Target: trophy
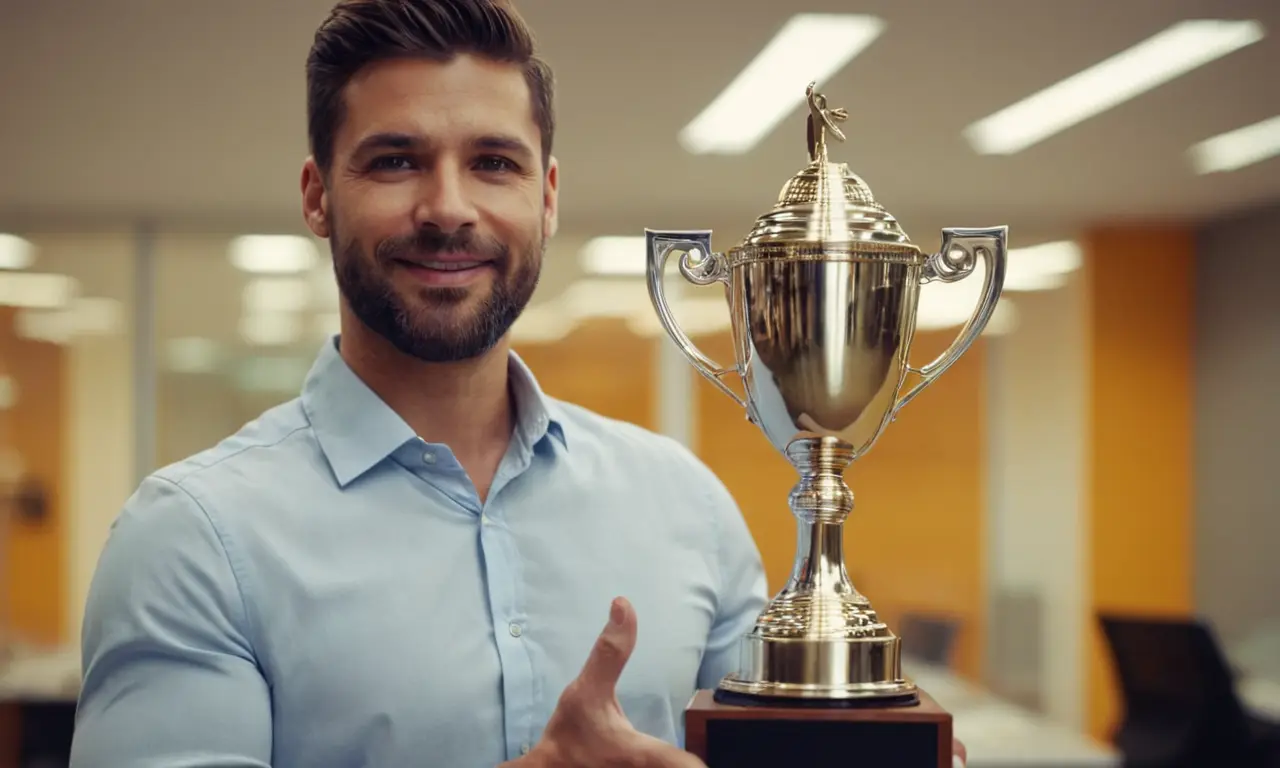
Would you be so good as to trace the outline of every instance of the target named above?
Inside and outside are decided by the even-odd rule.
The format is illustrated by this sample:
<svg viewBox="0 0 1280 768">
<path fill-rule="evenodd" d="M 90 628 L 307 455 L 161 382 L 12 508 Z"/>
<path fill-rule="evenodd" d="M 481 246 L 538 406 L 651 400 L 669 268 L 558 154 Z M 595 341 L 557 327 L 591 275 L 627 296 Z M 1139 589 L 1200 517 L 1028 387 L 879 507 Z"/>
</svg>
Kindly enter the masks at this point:
<svg viewBox="0 0 1280 768">
<path fill-rule="evenodd" d="M 842 476 L 852 462 L 870 450 L 897 413 L 966 353 L 990 320 L 1003 288 L 1008 227 L 944 229 L 937 253 L 922 252 L 847 165 L 829 160 L 829 141 L 846 139 L 838 124 L 848 118 L 844 109 L 830 109 L 812 82 L 807 89 L 809 163 L 784 184 L 773 208 L 760 217 L 744 240 L 723 253 L 712 251 L 710 230 L 663 231 L 646 229 L 648 291 L 662 325 L 695 369 L 744 409 L 746 417 L 795 468 L 800 476 L 788 498 L 799 525 L 797 549 L 789 582 L 769 603 L 741 644 L 739 667 L 713 693 L 700 691 L 686 712 L 687 747 L 713 766 L 755 764 L 776 749 L 781 764 L 848 754 L 850 738 L 856 738 L 859 756 L 879 750 L 896 766 L 951 765 L 950 717 L 901 673 L 900 641 L 848 579 L 843 552 L 843 525 L 853 506 L 853 494 Z M 724 283 L 736 361 L 726 369 L 703 354 L 676 322 L 665 295 L 663 280 L 668 260 L 675 253 L 683 278 L 697 285 Z M 954 341 L 939 357 L 918 369 L 908 362 L 922 284 L 933 281 L 954 282 L 974 274 L 980 258 L 985 265 L 980 301 Z M 771 738 L 765 721 L 794 729 L 801 723 L 843 723 L 852 730 Z M 836 739 L 825 752 L 822 733 Z M 742 395 L 725 382 L 738 380 Z M 925 728 L 911 737 L 910 724 Z"/>
</svg>

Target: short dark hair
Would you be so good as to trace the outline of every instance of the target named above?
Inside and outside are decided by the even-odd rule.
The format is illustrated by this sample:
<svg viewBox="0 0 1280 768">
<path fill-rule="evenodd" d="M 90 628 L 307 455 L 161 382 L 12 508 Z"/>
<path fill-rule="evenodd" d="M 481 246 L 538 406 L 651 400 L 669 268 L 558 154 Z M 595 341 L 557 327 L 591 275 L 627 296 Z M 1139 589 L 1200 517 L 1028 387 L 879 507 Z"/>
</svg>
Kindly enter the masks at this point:
<svg viewBox="0 0 1280 768">
<path fill-rule="evenodd" d="M 534 37 L 528 26 L 507 0 L 340 0 L 317 31 L 306 63 L 308 130 L 311 151 L 320 169 L 327 173 L 333 161 L 334 141 L 345 112 L 343 90 L 352 77 L 370 63 L 397 58 L 419 58 L 445 62 L 463 53 L 522 66 L 530 94 L 534 120 L 540 131 L 544 166 L 549 160 L 555 127 L 552 72 L 550 66 L 536 55 Z"/>
</svg>

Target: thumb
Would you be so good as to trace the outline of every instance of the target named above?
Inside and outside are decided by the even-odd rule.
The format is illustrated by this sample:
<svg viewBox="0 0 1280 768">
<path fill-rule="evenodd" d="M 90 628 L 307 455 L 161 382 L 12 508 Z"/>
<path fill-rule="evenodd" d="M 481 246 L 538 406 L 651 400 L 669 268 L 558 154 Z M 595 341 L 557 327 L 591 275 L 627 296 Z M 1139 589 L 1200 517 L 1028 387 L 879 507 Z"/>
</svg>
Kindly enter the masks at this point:
<svg viewBox="0 0 1280 768">
<path fill-rule="evenodd" d="M 597 639 L 579 676 L 580 689 L 587 695 L 601 701 L 614 697 L 616 684 L 635 646 L 637 633 L 637 621 L 634 609 L 626 599 L 619 597 L 614 600 L 611 606 L 609 622 Z"/>
</svg>

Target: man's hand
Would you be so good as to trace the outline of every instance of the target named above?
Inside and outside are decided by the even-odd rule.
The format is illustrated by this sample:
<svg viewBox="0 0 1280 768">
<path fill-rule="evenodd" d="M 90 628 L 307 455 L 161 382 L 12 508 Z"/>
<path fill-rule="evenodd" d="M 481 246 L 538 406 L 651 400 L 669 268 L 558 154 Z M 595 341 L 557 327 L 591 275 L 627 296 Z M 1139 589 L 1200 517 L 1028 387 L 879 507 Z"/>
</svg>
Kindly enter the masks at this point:
<svg viewBox="0 0 1280 768">
<path fill-rule="evenodd" d="M 616 695 L 616 684 L 635 646 L 637 633 L 637 619 L 633 607 L 622 597 L 612 603 L 609 622 L 597 640 L 578 677 L 566 687 L 540 741 L 525 757 L 510 764 L 511 768 L 596 768 L 603 766 L 622 768 L 705 768 L 704 764 L 693 755 L 665 742 L 637 731 L 626 717 Z"/>
</svg>

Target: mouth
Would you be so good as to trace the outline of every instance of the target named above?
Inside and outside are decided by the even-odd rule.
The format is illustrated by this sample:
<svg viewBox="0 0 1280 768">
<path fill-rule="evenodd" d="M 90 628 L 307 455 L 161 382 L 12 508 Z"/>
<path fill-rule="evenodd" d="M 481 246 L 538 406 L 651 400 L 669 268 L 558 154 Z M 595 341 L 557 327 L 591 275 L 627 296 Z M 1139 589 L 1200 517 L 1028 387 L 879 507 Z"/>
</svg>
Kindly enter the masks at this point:
<svg viewBox="0 0 1280 768">
<path fill-rule="evenodd" d="M 492 262 L 481 260 L 426 260 L 414 261 L 404 260 L 399 263 L 410 268 L 418 268 L 445 272 L 460 271 L 472 269 L 490 264 Z"/>
<path fill-rule="evenodd" d="M 465 285 L 478 278 L 485 273 L 497 269 L 492 261 L 476 259 L 442 258 L 435 259 L 426 258 L 409 260 L 396 259 L 395 263 L 419 282 L 431 286 L 458 286 Z"/>
</svg>

